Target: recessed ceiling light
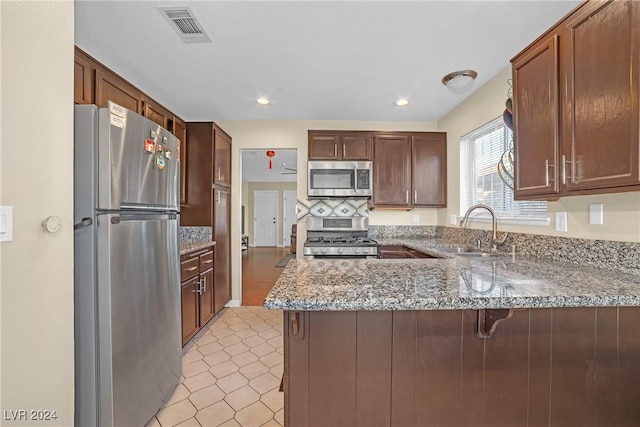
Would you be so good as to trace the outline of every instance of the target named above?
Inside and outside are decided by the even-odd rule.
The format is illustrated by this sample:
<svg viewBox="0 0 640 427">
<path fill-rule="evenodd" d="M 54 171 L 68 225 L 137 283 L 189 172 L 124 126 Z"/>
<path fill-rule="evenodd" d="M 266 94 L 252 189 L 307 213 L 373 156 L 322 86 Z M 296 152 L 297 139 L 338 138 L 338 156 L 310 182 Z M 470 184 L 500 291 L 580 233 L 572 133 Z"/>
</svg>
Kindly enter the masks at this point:
<svg viewBox="0 0 640 427">
<path fill-rule="evenodd" d="M 400 99 L 395 102 L 396 107 L 397 106 L 407 106 L 409 104 L 409 100 L 407 99 Z"/>
<path fill-rule="evenodd" d="M 261 105 L 268 105 L 270 103 L 269 99 L 268 99 L 264 97 L 261 97 L 257 99 L 256 102 Z"/>
</svg>

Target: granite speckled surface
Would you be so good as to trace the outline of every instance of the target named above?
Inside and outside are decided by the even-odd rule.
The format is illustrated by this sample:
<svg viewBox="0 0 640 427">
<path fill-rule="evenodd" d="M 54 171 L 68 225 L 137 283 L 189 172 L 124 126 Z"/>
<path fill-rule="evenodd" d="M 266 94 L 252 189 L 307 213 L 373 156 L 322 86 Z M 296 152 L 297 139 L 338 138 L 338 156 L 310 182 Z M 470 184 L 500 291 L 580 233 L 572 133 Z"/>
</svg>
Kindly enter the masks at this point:
<svg viewBox="0 0 640 427">
<path fill-rule="evenodd" d="M 184 255 L 195 251 L 215 246 L 216 243 L 213 241 L 181 241 L 180 244 L 180 255 Z"/>
<path fill-rule="evenodd" d="M 212 227 L 186 226 L 179 226 L 179 241 L 190 241 L 194 242 L 201 241 L 212 241 Z"/>
<path fill-rule="evenodd" d="M 509 233 L 505 244 L 499 249 L 509 253 L 512 245 L 515 245 L 517 254 L 555 261 L 590 266 L 600 269 L 616 271 L 632 274 L 640 274 L 640 243 L 573 238 L 556 236 L 515 233 Z M 458 227 L 438 227 L 437 236 L 448 240 L 470 244 L 475 244 L 476 240 L 481 240 L 483 247 L 489 248 L 490 244 L 491 230 L 465 229 Z"/>
<path fill-rule="evenodd" d="M 330 310 L 420 310 L 447 309 L 516 308 L 640 306 L 640 275 L 635 275 L 521 256 L 463 257 L 446 253 L 441 249 L 458 245 L 449 241 L 431 238 L 392 238 L 379 240 L 383 244 L 399 244 L 444 258 L 420 259 L 376 259 L 324 260 L 304 259 L 291 261 L 285 269 L 265 300 L 264 307 L 271 309 L 325 311 Z"/>
</svg>

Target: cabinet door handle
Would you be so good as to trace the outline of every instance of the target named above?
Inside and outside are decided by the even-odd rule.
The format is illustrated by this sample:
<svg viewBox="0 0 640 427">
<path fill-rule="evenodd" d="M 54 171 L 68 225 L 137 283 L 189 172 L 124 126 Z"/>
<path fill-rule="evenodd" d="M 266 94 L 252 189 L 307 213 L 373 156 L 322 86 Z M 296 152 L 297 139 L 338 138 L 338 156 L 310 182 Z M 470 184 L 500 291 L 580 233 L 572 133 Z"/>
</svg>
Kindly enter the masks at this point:
<svg viewBox="0 0 640 427">
<path fill-rule="evenodd" d="M 566 185 L 567 178 L 567 174 L 566 169 L 567 165 L 572 166 L 572 161 L 570 160 L 567 161 L 565 155 L 562 155 L 562 183 Z M 572 182 L 572 179 L 570 175 L 569 177 L 569 181 Z"/>
<path fill-rule="evenodd" d="M 193 267 L 187 268 L 187 271 L 193 271 L 197 269 L 199 267 L 195 266 Z"/>
<path fill-rule="evenodd" d="M 407 190 L 406 193 L 405 203 L 407 203 L 408 205 L 409 201 L 409 190 Z"/>
<path fill-rule="evenodd" d="M 346 156 L 346 148 L 344 144 L 343 143 L 342 148 L 343 154 L 342 152 L 343 158 Z"/>
<path fill-rule="evenodd" d="M 218 203 L 219 205 L 220 201 L 220 192 L 218 189 L 216 192 L 216 203 Z"/>
<path fill-rule="evenodd" d="M 550 176 L 549 169 L 555 167 L 555 165 L 551 164 L 549 164 L 549 160 L 545 158 L 545 184 L 548 188 L 550 186 L 550 182 L 555 182 L 555 178 L 551 178 Z"/>
<path fill-rule="evenodd" d="M 337 144 L 334 144 L 334 157 L 337 157 Z"/>
<path fill-rule="evenodd" d="M 220 182 L 221 178 L 221 169 L 222 168 L 218 167 L 217 172 L 217 178 Z"/>
<path fill-rule="evenodd" d="M 417 203 L 417 190 L 414 190 L 414 203 Z"/>
<path fill-rule="evenodd" d="M 207 288 L 207 284 L 206 277 L 203 277 L 202 280 L 203 285 L 201 286 L 203 286 L 203 290 L 201 294 L 204 293 L 206 293 Z"/>
<path fill-rule="evenodd" d="M 209 264 L 213 262 L 213 260 L 204 260 L 203 263 L 205 264 Z"/>
</svg>

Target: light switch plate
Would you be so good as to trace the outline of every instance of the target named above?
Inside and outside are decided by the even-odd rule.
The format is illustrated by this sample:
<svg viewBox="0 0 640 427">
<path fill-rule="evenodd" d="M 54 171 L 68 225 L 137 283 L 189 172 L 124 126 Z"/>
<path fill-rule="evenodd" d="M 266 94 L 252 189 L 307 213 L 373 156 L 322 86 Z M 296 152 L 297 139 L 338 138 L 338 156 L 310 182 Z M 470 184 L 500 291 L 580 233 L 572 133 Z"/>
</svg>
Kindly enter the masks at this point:
<svg viewBox="0 0 640 427">
<path fill-rule="evenodd" d="M 566 232 L 568 231 L 567 220 L 567 212 L 556 212 L 555 215 L 555 230 L 561 232 Z"/>
<path fill-rule="evenodd" d="M 589 207 L 589 224 L 602 225 L 603 223 L 603 204 L 590 204 Z"/>
<path fill-rule="evenodd" d="M 420 214 L 414 213 L 413 216 L 413 222 L 415 223 L 419 223 L 420 221 Z"/>
<path fill-rule="evenodd" d="M 8 242 L 13 240 L 13 206 L 0 206 L 0 242 Z"/>
</svg>

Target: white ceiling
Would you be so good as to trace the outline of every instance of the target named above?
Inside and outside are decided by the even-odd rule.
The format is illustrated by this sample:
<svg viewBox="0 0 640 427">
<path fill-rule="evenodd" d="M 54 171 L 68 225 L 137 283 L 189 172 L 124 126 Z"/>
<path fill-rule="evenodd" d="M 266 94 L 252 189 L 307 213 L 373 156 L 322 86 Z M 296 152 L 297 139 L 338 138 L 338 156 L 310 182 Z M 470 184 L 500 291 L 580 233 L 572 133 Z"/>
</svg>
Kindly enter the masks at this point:
<svg viewBox="0 0 640 427">
<path fill-rule="evenodd" d="M 576 5 L 579 1 L 298 1 L 83 1 L 75 1 L 76 44 L 186 120 L 239 120 L 262 119 L 418 121 L 437 121 L 465 98 L 448 92 L 441 83 L 442 77 L 451 71 L 474 68 L 478 73 L 474 91 L 508 64 L 511 58 Z M 213 41 L 205 44 L 184 44 L 157 6 L 189 6 Z M 397 108 L 392 102 L 401 97 L 410 98 L 411 105 Z M 258 106 L 255 101 L 261 95 L 272 100 L 269 106 Z"/>
<path fill-rule="evenodd" d="M 297 182 L 297 174 L 291 174 L 289 169 L 297 169 L 297 150 L 293 149 L 274 149 L 275 155 L 272 159 L 272 169 L 268 169 L 269 159 L 266 155 L 266 150 L 241 150 L 242 156 L 242 182 Z M 305 174 L 306 170 L 300 172 Z"/>
</svg>

